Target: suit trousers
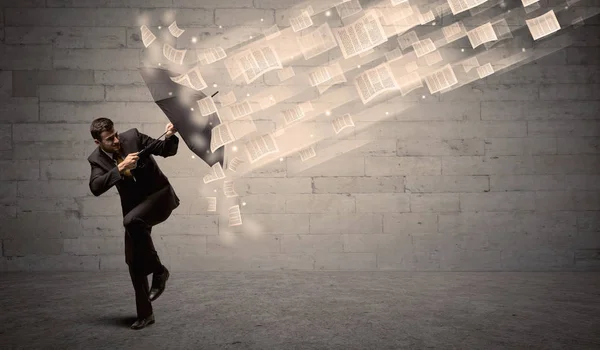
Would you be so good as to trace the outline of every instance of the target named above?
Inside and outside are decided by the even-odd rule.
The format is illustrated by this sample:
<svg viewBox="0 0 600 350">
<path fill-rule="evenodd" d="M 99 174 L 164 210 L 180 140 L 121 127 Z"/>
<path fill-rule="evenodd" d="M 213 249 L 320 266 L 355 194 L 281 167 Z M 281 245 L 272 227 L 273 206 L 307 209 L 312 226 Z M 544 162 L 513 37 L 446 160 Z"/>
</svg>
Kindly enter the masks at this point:
<svg viewBox="0 0 600 350">
<path fill-rule="evenodd" d="M 123 222 L 125 229 L 125 238 L 126 260 L 129 267 L 129 271 L 135 293 L 137 314 L 139 318 L 144 318 L 152 314 L 152 307 L 149 297 L 149 288 L 147 276 L 151 273 L 162 273 L 164 269 L 153 243 L 151 236 L 152 226 L 162 223 L 170 216 L 172 209 L 167 209 L 162 200 L 169 189 L 166 187 L 149 196 L 125 215 Z"/>
</svg>

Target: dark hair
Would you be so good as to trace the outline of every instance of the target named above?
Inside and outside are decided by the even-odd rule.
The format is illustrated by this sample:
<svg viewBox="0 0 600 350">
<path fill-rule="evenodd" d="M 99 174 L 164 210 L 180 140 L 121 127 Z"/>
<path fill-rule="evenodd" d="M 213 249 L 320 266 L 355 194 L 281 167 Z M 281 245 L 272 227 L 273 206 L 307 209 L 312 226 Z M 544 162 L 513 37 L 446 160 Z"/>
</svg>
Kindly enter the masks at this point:
<svg viewBox="0 0 600 350">
<path fill-rule="evenodd" d="M 105 131 L 109 131 L 113 129 L 114 127 L 113 121 L 107 118 L 101 117 L 92 121 L 90 128 L 90 132 L 92 137 L 97 140 L 102 141 L 101 136 L 101 134 Z"/>
</svg>

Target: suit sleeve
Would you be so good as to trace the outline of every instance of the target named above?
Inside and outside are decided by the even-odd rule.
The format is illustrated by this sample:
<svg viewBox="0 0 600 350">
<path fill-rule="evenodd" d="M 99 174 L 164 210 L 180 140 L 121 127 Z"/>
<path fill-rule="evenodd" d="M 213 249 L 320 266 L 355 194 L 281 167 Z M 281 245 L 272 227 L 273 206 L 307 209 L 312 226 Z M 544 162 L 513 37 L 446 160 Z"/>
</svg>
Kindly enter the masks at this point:
<svg viewBox="0 0 600 350">
<path fill-rule="evenodd" d="M 89 185 L 91 191 L 94 196 L 99 196 L 107 191 L 119 181 L 123 179 L 123 175 L 119 173 L 117 166 L 113 168 L 110 171 L 106 172 L 100 167 L 94 163 L 90 161 L 91 169 L 91 174 L 90 178 Z"/>
<path fill-rule="evenodd" d="M 134 129 L 143 149 L 154 142 L 151 149 L 149 150 L 151 154 L 164 157 L 168 157 L 173 156 L 177 153 L 179 141 L 179 139 L 176 135 L 172 135 L 172 136 L 164 140 L 155 141 L 152 137 L 139 132 L 137 128 Z"/>
</svg>

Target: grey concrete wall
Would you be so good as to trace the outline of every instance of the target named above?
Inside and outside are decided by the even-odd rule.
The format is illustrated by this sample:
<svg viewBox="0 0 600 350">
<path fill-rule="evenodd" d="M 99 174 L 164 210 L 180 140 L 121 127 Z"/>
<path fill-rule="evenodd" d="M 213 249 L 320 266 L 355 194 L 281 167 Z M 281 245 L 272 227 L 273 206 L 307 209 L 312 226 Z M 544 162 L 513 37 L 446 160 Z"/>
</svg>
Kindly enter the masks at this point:
<svg viewBox="0 0 600 350">
<path fill-rule="evenodd" d="M 286 269 L 375 270 L 581 270 L 600 268 L 600 129 L 597 125 L 600 107 L 600 42 L 596 17 L 580 29 L 580 37 L 569 47 L 503 75 L 494 75 L 446 94 L 411 100 L 414 108 L 348 137 L 375 142 L 298 174 L 287 173 L 298 157 L 291 157 L 251 173 L 236 182 L 236 189 L 247 205 L 241 209 L 247 228 L 228 229 L 226 219 L 206 212 L 206 202 L 198 195 L 207 166 L 190 160 L 191 153 L 183 144 L 177 157 L 157 160 L 183 202 L 167 222 L 154 228 L 153 237 L 162 259 L 171 269 L 208 270 Z M 139 20 L 142 15 L 154 26 L 171 24 L 163 14 L 171 10 L 180 27 L 229 48 L 274 22 L 287 27 L 286 9 L 300 2 L 284 0 L 1 0 L 0 15 L 0 208 L 1 270 L 103 270 L 124 269 L 122 216 L 116 188 L 97 198 L 88 189 L 90 167 L 86 159 L 95 146 L 88 132 L 91 120 L 102 115 L 114 120 L 119 131 L 134 127 L 152 136 L 161 135 L 167 119 L 151 101 L 136 69 L 148 63 L 139 36 Z M 269 74 L 252 87 L 236 87 L 241 91 L 277 86 L 277 76 Z M 581 1 L 579 5 L 599 6 L 597 2 Z M 396 100 L 385 105 L 392 111 Z"/>
</svg>

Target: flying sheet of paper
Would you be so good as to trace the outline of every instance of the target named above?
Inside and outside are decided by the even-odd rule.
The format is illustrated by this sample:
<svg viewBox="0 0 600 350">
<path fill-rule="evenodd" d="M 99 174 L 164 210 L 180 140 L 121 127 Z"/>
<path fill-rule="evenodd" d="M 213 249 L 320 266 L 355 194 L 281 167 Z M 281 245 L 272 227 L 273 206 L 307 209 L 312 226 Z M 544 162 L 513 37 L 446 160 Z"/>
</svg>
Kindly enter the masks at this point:
<svg viewBox="0 0 600 350">
<path fill-rule="evenodd" d="M 464 11 L 466 11 L 476 7 L 486 2 L 488 0 L 447 0 L 451 10 L 454 15 L 455 15 Z"/>
<path fill-rule="evenodd" d="M 338 75 L 334 75 L 331 79 L 324 83 L 317 85 L 317 88 L 320 94 L 322 94 L 326 91 L 331 87 L 338 84 L 347 82 L 347 80 L 345 76 L 342 71 L 342 73 Z"/>
<path fill-rule="evenodd" d="M 560 25 L 555 14 L 553 10 L 551 10 L 538 17 L 532 19 L 526 20 L 526 23 L 532 36 L 534 40 L 537 40 L 544 37 L 554 33 L 561 29 Z"/>
<path fill-rule="evenodd" d="M 299 153 L 302 162 L 304 162 L 309 159 L 316 157 L 316 152 L 313 146 L 310 146 L 310 147 L 300 150 Z"/>
<path fill-rule="evenodd" d="M 332 64 L 324 67 L 319 67 L 309 73 L 309 82 L 313 87 L 327 82 L 336 76 L 343 75 L 343 71 L 338 61 Z"/>
<path fill-rule="evenodd" d="M 175 37 L 178 37 L 186 31 L 181 29 L 177 26 L 177 25 L 176 21 L 174 21 L 168 28 L 169 32 Z"/>
<path fill-rule="evenodd" d="M 211 167 L 210 173 L 204 176 L 203 179 L 204 183 L 206 184 L 225 178 L 225 175 L 222 168 L 221 164 L 218 162 Z"/>
<path fill-rule="evenodd" d="M 440 69 L 425 77 L 426 82 L 431 94 L 433 94 L 437 92 L 448 88 L 458 83 L 458 81 L 450 64 L 448 64 Z"/>
<path fill-rule="evenodd" d="M 418 88 L 423 87 L 422 80 L 417 72 L 411 72 L 411 73 L 402 77 L 399 84 L 400 91 L 402 96 L 406 95 L 412 91 Z"/>
<path fill-rule="evenodd" d="M 414 14 L 414 10 L 413 9 L 408 1 L 405 1 L 397 5 L 395 5 L 391 8 L 385 8 L 384 11 L 380 11 L 380 16 L 384 21 L 386 25 L 394 26 L 399 21 Z"/>
<path fill-rule="evenodd" d="M 290 18 L 290 24 L 294 33 L 298 32 L 309 27 L 313 25 L 313 22 L 309 13 L 305 11 L 301 11 L 303 12 L 298 16 Z"/>
<path fill-rule="evenodd" d="M 238 168 L 238 166 L 245 162 L 244 161 L 238 157 L 236 156 L 229 162 L 227 168 L 234 172 L 236 172 Z"/>
<path fill-rule="evenodd" d="M 245 50 L 239 58 L 239 63 L 247 84 L 250 84 L 266 73 L 278 69 L 283 69 L 281 62 L 275 50 L 270 46 L 264 46 L 260 48 Z"/>
<path fill-rule="evenodd" d="M 480 66 L 480 64 L 476 56 L 472 56 L 474 57 L 469 58 L 461 63 L 465 72 L 469 72 L 472 69 Z"/>
<path fill-rule="evenodd" d="M 409 73 L 416 71 L 419 68 L 417 63 L 415 62 L 417 61 L 410 61 L 412 62 L 407 63 L 405 67 L 406 71 Z"/>
<path fill-rule="evenodd" d="M 210 148 L 213 153 L 219 148 L 223 146 L 231 143 L 235 141 L 234 136 L 228 122 L 222 123 L 214 127 L 211 131 L 211 135 Z"/>
<path fill-rule="evenodd" d="M 178 50 L 166 43 L 164 43 L 163 46 L 163 54 L 165 58 L 174 63 L 180 64 L 181 65 L 187 52 L 187 50 Z"/>
<path fill-rule="evenodd" d="M 230 57 L 225 60 L 224 59 L 224 64 L 229 74 L 232 81 L 236 80 L 236 79 L 244 74 L 243 69 L 240 63 L 239 64 L 239 59 L 244 52 L 241 52 L 236 54 L 232 57 Z"/>
<path fill-rule="evenodd" d="M 239 205 L 231 206 L 228 210 L 228 226 L 230 227 L 242 225 L 242 220 Z"/>
<path fill-rule="evenodd" d="M 445 38 L 448 43 L 450 43 L 459 39 L 467 35 L 466 29 L 461 21 L 459 21 L 447 26 L 443 27 L 442 30 Z"/>
<path fill-rule="evenodd" d="M 216 212 L 217 208 L 217 198 L 215 197 L 207 197 L 208 207 L 207 211 L 210 212 Z"/>
<path fill-rule="evenodd" d="M 539 2 L 536 2 L 528 6 L 524 7 L 525 12 L 528 14 L 541 8 L 541 4 L 540 6 Z"/>
<path fill-rule="evenodd" d="M 197 101 L 198 107 L 199 105 L 200 112 L 202 116 L 206 116 L 211 114 L 217 112 L 217 110 L 216 106 L 212 97 L 207 97 Z"/>
<path fill-rule="evenodd" d="M 432 52 L 436 50 L 436 46 L 430 38 L 426 38 L 426 39 L 418 41 L 414 43 L 413 44 L 414 51 L 417 57 L 421 57 Z"/>
<path fill-rule="evenodd" d="M 141 28 L 142 41 L 144 45 L 146 48 L 150 46 L 156 39 L 156 37 L 146 25 L 142 25 Z"/>
<path fill-rule="evenodd" d="M 278 26 L 276 24 L 263 31 L 263 33 L 265 36 L 266 40 L 271 40 L 281 35 L 281 33 Z"/>
<path fill-rule="evenodd" d="M 400 34 L 405 32 L 411 29 L 420 24 L 421 18 L 420 12 L 415 8 L 409 7 L 409 10 L 393 18 L 393 25 L 395 29 L 395 34 Z M 410 13 L 407 15 L 405 14 Z"/>
<path fill-rule="evenodd" d="M 307 13 L 308 13 L 309 16 L 313 16 L 315 13 L 313 8 L 312 5 L 308 5 L 307 7 L 302 10 Z M 344 0 L 347 1 L 349 0 Z"/>
<path fill-rule="evenodd" d="M 223 59 L 228 56 L 225 51 L 222 47 L 214 47 L 216 48 L 201 49 L 196 51 L 199 62 L 204 65 L 210 64 Z"/>
<path fill-rule="evenodd" d="M 395 48 L 394 50 L 385 53 L 386 60 L 388 63 L 391 62 L 395 61 L 403 57 L 402 51 L 398 48 Z"/>
<path fill-rule="evenodd" d="M 362 7 L 359 1 L 357 0 L 351 0 L 335 6 L 338 13 L 341 19 L 344 19 L 358 13 L 362 11 Z"/>
<path fill-rule="evenodd" d="M 468 38 L 473 48 L 477 48 L 481 44 L 493 41 L 498 40 L 498 39 L 491 23 L 487 21 L 487 23 L 467 32 Z"/>
<path fill-rule="evenodd" d="M 440 5 L 437 5 L 435 8 L 434 7 L 436 16 L 440 17 L 440 18 L 451 13 L 451 11 L 448 3 L 447 2 Z"/>
<path fill-rule="evenodd" d="M 484 65 L 476 68 L 479 78 L 484 78 L 494 73 L 494 70 L 491 64 L 492 63 L 488 63 Z"/>
<path fill-rule="evenodd" d="M 345 59 L 352 57 L 369 50 L 387 41 L 387 35 L 383 28 L 376 11 L 370 9 L 360 18 L 351 24 L 335 30 L 335 36 Z"/>
<path fill-rule="evenodd" d="M 267 134 L 252 139 L 245 143 L 245 149 L 251 163 L 254 163 L 259 160 L 271 154 L 279 152 L 279 149 L 273 135 Z"/>
<path fill-rule="evenodd" d="M 355 125 L 350 114 L 344 114 L 344 115 L 336 117 L 332 122 L 332 126 L 336 135 L 338 134 L 343 130 L 350 127 L 354 127 Z"/>
<path fill-rule="evenodd" d="M 312 103 L 308 101 L 293 107 L 295 108 L 287 109 L 282 111 L 286 125 L 288 125 L 305 117 L 306 113 L 307 113 L 313 110 Z"/>
<path fill-rule="evenodd" d="M 237 99 L 233 90 L 229 92 L 220 96 L 219 99 L 219 101 L 222 107 L 225 107 L 230 105 L 236 102 L 238 100 Z"/>
<path fill-rule="evenodd" d="M 261 99 L 259 102 L 259 103 L 261 110 L 264 110 L 276 104 L 276 100 L 274 96 L 272 95 L 270 95 L 266 97 Z"/>
<path fill-rule="evenodd" d="M 185 74 L 175 77 L 171 77 L 171 80 L 176 83 L 193 89 L 199 91 L 208 87 L 202 76 L 200 70 L 198 66 L 196 66 Z"/>
<path fill-rule="evenodd" d="M 223 183 L 223 190 L 224 194 L 227 198 L 231 198 L 239 196 L 238 195 L 234 188 L 234 182 L 230 180 L 225 180 Z"/>
<path fill-rule="evenodd" d="M 297 42 L 306 61 L 309 60 L 330 50 L 337 46 L 333 33 L 328 23 L 325 23 L 320 26 L 308 34 L 296 37 Z"/>
<path fill-rule="evenodd" d="M 397 83 L 389 66 L 386 62 L 374 68 L 367 70 L 356 77 L 355 82 L 355 86 L 363 103 L 366 104 L 376 97 L 388 91 L 399 89 L 398 83 Z"/>
<path fill-rule="evenodd" d="M 398 37 L 398 42 L 402 50 L 405 50 L 414 44 L 414 43 L 419 41 L 419 39 L 415 31 L 414 30 L 409 32 L 408 32 Z"/>
<path fill-rule="evenodd" d="M 426 63 L 429 66 L 433 65 L 442 61 L 443 59 L 439 51 L 435 51 L 433 52 L 428 54 L 424 56 Z"/>
<path fill-rule="evenodd" d="M 295 72 L 292 66 L 288 66 L 290 67 L 286 67 L 281 70 L 277 71 L 278 79 L 279 77 L 280 82 L 282 82 L 295 76 Z"/>
<path fill-rule="evenodd" d="M 533 4 L 538 2 L 540 0 L 522 0 L 523 7 L 526 7 Z"/>
<path fill-rule="evenodd" d="M 424 13 L 420 14 L 419 15 L 419 21 L 421 25 L 424 25 L 435 20 L 435 17 L 432 11 L 431 10 Z"/>
<path fill-rule="evenodd" d="M 230 110 L 232 115 L 233 115 L 234 119 L 239 119 L 253 113 L 253 110 L 251 104 L 246 100 L 239 103 L 234 104 L 230 106 L 229 107 Z"/>
</svg>

